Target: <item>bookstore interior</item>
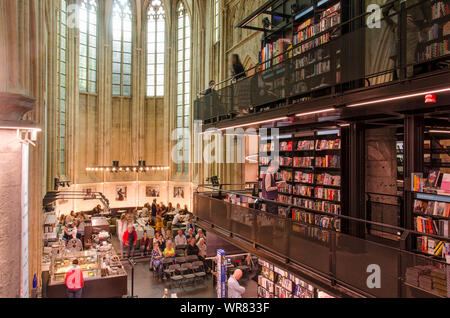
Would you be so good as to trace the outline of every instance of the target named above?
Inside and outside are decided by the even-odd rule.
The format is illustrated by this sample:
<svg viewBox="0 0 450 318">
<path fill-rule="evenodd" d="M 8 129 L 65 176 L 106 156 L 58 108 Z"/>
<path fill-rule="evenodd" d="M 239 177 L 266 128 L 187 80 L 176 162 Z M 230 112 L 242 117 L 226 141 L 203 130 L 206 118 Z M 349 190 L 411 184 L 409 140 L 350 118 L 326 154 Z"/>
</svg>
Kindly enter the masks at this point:
<svg viewBox="0 0 450 318">
<path fill-rule="evenodd" d="M 250 1 L 206 0 L 110 0 L 50 0 L 0 2 L 0 60 L 7 62 L 0 70 L 0 164 L 0 213 L 0 298 L 17 298 L 450 298 L 450 0 L 381 1 L 343 0 L 260 0 Z"/>
</svg>

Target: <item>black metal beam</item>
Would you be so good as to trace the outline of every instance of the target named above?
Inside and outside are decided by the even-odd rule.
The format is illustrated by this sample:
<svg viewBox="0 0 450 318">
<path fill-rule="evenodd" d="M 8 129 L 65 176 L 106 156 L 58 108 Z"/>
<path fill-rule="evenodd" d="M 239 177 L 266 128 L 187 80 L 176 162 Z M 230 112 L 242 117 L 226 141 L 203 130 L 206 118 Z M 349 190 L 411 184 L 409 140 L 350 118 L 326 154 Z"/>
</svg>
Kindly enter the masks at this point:
<svg viewBox="0 0 450 318">
<path fill-rule="evenodd" d="M 242 21 L 238 24 L 237 23 L 236 28 L 248 28 L 248 23 L 249 23 L 255 19 L 260 15 L 264 13 L 267 9 L 273 6 L 276 2 L 281 1 L 279 0 L 270 0 L 262 6 L 256 10 Z"/>
</svg>

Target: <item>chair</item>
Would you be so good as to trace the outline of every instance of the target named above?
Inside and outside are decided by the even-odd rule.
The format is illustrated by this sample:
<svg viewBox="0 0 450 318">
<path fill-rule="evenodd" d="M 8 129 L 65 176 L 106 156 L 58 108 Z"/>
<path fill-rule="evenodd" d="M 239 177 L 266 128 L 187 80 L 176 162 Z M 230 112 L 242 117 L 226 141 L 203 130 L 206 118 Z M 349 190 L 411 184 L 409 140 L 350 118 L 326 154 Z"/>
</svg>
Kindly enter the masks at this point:
<svg viewBox="0 0 450 318">
<path fill-rule="evenodd" d="M 186 256 L 186 262 L 194 262 L 199 260 L 199 259 L 197 255 L 188 255 L 190 256 Z"/>
<path fill-rule="evenodd" d="M 192 262 L 192 267 L 194 270 L 194 274 L 196 278 L 205 279 L 206 279 L 206 273 L 203 268 L 203 262 L 201 261 L 197 261 L 193 263 Z"/>
<path fill-rule="evenodd" d="M 195 283 L 195 279 L 196 277 L 193 272 L 191 263 L 183 263 L 180 270 L 181 270 L 184 280 L 189 281 L 187 280 L 192 280 L 193 283 Z"/>
<path fill-rule="evenodd" d="M 185 255 L 185 250 L 181 249 L 176 249 L 176 250 L 175 252 L 178 257 L 184 257 Z"/>
<path fill-rule="evenodd" d="M 186 262 L 186 258 L 184 257 L 176 257 L 175 259 L 175 263 L 178 264 L 182 264 Z"/>
<path fill-rule="evenodd" d="M 171 286 L 171 290 L 173 288 L 172 283 L 178 283 L 180 288 L 182 288 L 181 282 L 182 282 L 184 278 L 181 274 L 181 269 L 179 264 L 174 264 L 176 265 L 170 265 L 167 273 L 170 275 Z"/>
<path fill-rule="evenodd" d="M 173 265 L 173 259 L 169 258 L 167 258 L 162 261 L 163 269 L 167 269 L 170 265 Z"/>
</svg>

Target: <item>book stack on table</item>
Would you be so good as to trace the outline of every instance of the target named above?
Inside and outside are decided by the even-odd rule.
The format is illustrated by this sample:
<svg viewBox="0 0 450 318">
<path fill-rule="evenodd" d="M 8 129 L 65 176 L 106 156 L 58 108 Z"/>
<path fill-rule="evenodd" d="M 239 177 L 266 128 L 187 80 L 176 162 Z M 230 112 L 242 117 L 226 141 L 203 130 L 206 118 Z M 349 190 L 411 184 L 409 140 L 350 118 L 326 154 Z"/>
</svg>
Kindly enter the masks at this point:
<svg viewBox="0 0 450 318">
<path fill-rule="evenodd" d="M 431 273 L 431 275 L 433 283 L 433 291 L 444 297 L 448 296 L 447 295 L 447 280 L 446 271 L 442 269 L 434 269 Z"/>
</svg>

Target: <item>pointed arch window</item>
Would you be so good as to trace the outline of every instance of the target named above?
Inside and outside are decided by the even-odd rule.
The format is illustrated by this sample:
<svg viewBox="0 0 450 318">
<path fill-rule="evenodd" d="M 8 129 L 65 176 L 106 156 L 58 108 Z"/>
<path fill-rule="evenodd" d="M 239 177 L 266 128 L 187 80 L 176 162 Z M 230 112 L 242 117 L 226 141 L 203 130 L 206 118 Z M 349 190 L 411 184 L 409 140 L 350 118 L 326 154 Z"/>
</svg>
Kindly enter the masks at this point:
<svg viewBox="0 0 450 318">
<path fill-rule="evenodd" d="M 131 96 L 131 85 L 132 63 L 132 12 L 129 0 L 114 0 L 112 10 L 112 55 L 112 94 L 115 96 Z"/>
<path fill-rule="evenodd" d="M 190 115 L 191 85 L 190 81 L 191 43 L 191 27 L 190 18 L 182 3 L 180 3 L 177 10 L 177 113 L 177 120 L 176 125 L 178 133 L 178 154 L 179 158 L 184 158 L 188 157 L 190 146 L 190 140 L 184 137 L 184 142 L 180 142 L 183 140 L 183 131 L 190 128 Z M 178 172 L 189 172 L 189 165 L 185 160 L 182 164 L 178 164 L 177 169 Z"/>
<path fill-rule="evenodd" d="M 152 0 L 149 5 L 147 16 L 147 97 L 159 97 L 164 96 L 165 46 L 166 16 L 162 1 L 158 0 Z"/>
<path fill-rule="evenodd" d="M 79 23 L 80 37 L 79 60 L 79 88 L 81 92 L 96 94 L 97 90 L 97 0 L 81 0 L 80 7 L 80 14 Z"/>
<path fill-rule="evenodd" d="M 66 85 L 67 75 L 66 71 L 67 55 L 67 4 L 66 0 L 60 0 L 60 6 L 57 15 L 57 88 L 56 99 L 57 103 L 56 107 L 57 111 L 56 117 L 57 123 L 57 143 L 56 147 L 57 151 L 58 173 L 61 177 L 65 175 L 66 161 L 65 157 L 66 149 L 66 99 Z"/>
<path fill-rule="evenodd" d="M 215 43 L 219 42 L 220 38 L 220 28 L 219 30 L 220 24 L 220 0 L 213 0 L 214 2 L 214 43 Z"/>
</svg>

